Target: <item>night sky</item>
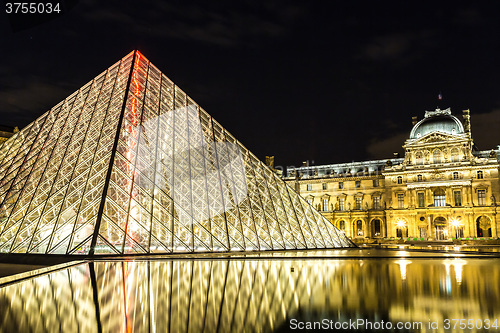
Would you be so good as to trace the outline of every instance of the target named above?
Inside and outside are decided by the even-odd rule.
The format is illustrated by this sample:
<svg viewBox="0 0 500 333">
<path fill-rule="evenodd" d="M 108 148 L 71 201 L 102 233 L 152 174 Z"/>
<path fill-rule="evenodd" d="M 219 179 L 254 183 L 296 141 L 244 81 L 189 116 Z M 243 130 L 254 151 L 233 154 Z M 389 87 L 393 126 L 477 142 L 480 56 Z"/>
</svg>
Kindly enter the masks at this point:
<svg viewBox="0 0 500 333">
<path fill-rule="evenodd" d="M 447 5 L 420 1 L 351 1 L 284 1 L 80 1 L 61 16 L 30 28 L 9 20 L 4 10 L 0 15 L 1 46 L 0 65 L 0 124 L 22 128 L 133 50 L 138 49 L 157 67 L 263 161 L 265 155 L 274 155 L 277 166 L 297 166 L 306 160 L 322 164 L 389 158 L 396 151 L 402 152 L 402 145 L 409 135 L 412 116 L 423 117 L 424 111 L 450 107 L 455 115 L 460 116 L 463 109 L 471 109 L 472 135 L 479 149 L 491 149 L 500 144 L 500 64 L 500 5 L 497 1 L 467 2 L 451 2 Z M 436 99 L 441 91 L 443 100 Z"/>
</svg>

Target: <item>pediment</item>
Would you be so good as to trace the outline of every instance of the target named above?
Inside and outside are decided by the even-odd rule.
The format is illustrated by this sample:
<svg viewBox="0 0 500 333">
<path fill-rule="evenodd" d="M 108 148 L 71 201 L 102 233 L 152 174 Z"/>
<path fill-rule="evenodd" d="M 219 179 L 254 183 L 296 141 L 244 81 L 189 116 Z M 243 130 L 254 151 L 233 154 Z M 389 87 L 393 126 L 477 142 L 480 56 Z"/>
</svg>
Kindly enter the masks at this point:
<svg viewBox="0 0 500 333">
<path fill-rule="evenodd" d="M 461 138 L 457 138 L 457 136 L 444 133 L 437 132 L 433 132 L 426 135 L 420 138 L 413 140 L 406 145 L 406 147 L 414 146 L 418 145 L 436 143 L 448 143 L 454 141 L 459 141 L 463 139 Z"/>
</svg>

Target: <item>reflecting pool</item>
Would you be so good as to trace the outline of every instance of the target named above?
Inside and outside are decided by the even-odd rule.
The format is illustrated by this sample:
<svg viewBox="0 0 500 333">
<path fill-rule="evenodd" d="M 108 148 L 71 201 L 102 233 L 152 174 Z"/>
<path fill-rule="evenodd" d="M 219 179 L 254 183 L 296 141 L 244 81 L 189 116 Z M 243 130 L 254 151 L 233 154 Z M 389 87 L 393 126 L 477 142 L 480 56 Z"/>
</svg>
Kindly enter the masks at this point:
<svg viewBox="0 0 500 333">
<path fill-rule="evenodd" d="M 393 258 L 341 259 L 293 258 L 277 258 L 164 260 L 102 261 L 88 262 L 5 286 L 0 289 L 0 332 L 204 332 L 253 332 L 286 331 L 318 322 L 326 328 L 340 328 L 342 323 L 350 322 L 352 331 L 372 331 L 375 323 L 393 324 L 392 331 L 406 331 L 395 327 L 398 322 L 414 325 L 407 331 L 428 332 L 445 332 L 446 320 L 453 326 L 452 319 L 474 319 L 474 329 L 461 330 L 458 321 L 454 331 L 477 331 L 480 323 L 483 331 L 487 321 L 493 326 L 495 320 L 500 321 L 500 259 L 490 258 L 398 257 Z M 353 330 L 352 321 L 364 320 L 365 324 Z M 366 325 L 372 323 L 372 329 Z"/>
</svg>

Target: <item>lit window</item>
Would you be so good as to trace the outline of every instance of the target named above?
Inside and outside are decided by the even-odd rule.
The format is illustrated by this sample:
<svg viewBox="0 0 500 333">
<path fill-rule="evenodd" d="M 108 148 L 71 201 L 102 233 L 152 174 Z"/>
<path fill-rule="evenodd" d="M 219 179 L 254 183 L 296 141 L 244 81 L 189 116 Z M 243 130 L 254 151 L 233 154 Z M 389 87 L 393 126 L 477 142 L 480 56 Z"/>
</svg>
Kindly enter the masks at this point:
<svg viewBox="0 0 500 333">
<path fill-rule="evenodd" d="M 454 198 L 455 206 L 461 206 L 461 191 L 454 191 Z"/>
<path fill-rule="evenodd" d="M 402 184 L 403 183 L 403 179 L 402 176 L 398 176 L 397 179 L 397 184 Z"/>
<path fill-rule="evenodd" d="M 418 194 L 418 207 L 423 208 L 421 207 L 425 207 L 425 197 L 424 193 L 420 192 Z"/>
<path fill-rule="evenodd" d="M 442 161 L 442 154 L 440 150 L 439 149 L 435 149 L 437 150 L 434 150 L 433 155 L 433 159 L 435 164 L 443 162 Z"/>
<path fill-rule="evenodd" d="M 417 180 L 420 181 L 418 182 L 423 181 L 423 176 L 422 175 L 418 175 L 417 178 Z"/>
<path fill-rule="evenodd" d="M 373 209 L 380 209 L 380 197 L 376 196 L 374 197 L 373 198 Z"/>
<path fill-rule="evenodd" d="M 339 209 L 340 211 L 344 211 L 345 209 L 345 198 L 339 198 Z"/>
<path fill-rule="evenodd" d="M 457 148 L 453 148 L 455 149 L 452 149 L 451 154 L 451 158 L 452 162 L 459 162 L 459 152 Z"/>
<path fill-rule="evenodd" d="M 446 206 L 445 195 L 445 191 L 442 189 L 437 189 L 434 193 L 434 206 L 437 207 L 442 207 Z"/>
<path fill-rule="evenodd" d="M 330 200 L 326 199 L 323 199 L 323 211 L 328 211 L 328 201 Z"/>
<path fill-rule="evenodd" d="M 373 182 L 373 187 L 378 187 L 379 185 L 379 179 L 374 179 Z"/>
<path fill-rule="evenodd" d="M 325 190 L 327 190 L 327 184 L 325 183 L 322 184 L 322 189 Z"/>
<path fill-rule="evenodd" d="M 362 224 L 362 220 L 357 220 L 357 236 L 363 236 Z"/>
<path fill-rule="evenodd" d="M 397 194 L 398 204 L 398 208 L 404 208 L 404 194 L 400 193 L 401 194 Z"/>
<path fill-rule="evenodd" d="M 311 191 L 312 189 L 312 184 L 307 184 L 307 191 Z"/>
<path fill-rule="evenodd" d="M 483 171 L 477 171 L 477 179 L 483 179 Z"/>
<path fill-rule="evenodd" d="M 340 189 L 343 189 L 343 182 L 339 182 L 338 186 L 339 184 L 338 188 Z"/>
<path fill-rule="evenodd" d="M 355 186 L 356 188 L 360 188 L 361 184 L 361 182 L 359 181 L 355 181 Z"/>
<path fill-rule="evenodd" d="M 345 220 L 344 222 L 343 220 L 339 222 L 339 229 L 342 231 L 346 230 L 345 229 Z"/>
<path fill-rule="evenodd" d="M 478 205 L 481 206 L 485 206 L 486 204 L 486 191 L 484 190 L 478 190 Z"/>
<path fill-rule="evenodd" d="M 356 197 L 356 210 L 361 210 L 362 208 L 362 197 Z"/>
<path fill-rule="evenodd" d="M 416 164 L 419 165 L 423 165 L 424 162 L 423 155 L 421 152 L 418 152 L 416 155 Z"/>
<path fill-rule="evenodd" d="M 453 178 L 454 180 L 459 179 L 459 173 L 457 172 L 453 172 Z"/>
</svg>

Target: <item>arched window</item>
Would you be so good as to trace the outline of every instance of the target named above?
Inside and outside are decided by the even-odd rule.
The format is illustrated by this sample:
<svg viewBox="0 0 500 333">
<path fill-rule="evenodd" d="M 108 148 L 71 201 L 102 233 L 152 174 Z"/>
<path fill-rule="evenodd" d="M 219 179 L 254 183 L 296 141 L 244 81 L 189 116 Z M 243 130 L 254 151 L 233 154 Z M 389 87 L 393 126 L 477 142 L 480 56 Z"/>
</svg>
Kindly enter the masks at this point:
<svg viewBox="0 0 500 333">
<path fill-rule="evenodd" d="M 357 220 L 356 225 L 357 232 L 357 236 L 363 236 L 362 221 L 363 220 Z"/>
<path fill-rule="evenodd" d="M 483 171 L 477 171 L 477 179 L 483 179 Z"/>
<path fill-rule="evenodd" d="M 342 219 L 339 223 L 339 230 L 344 231 L 345 229 L 345 221 L 343 220 Z"/>
<path fill-rule="evenodd" d="M 434 164 L 442 163 L 442 154 L 440 150 L 439 149 L 435 149 L 437 150 L 434 150 L 433 155 L 433 160 Z"/>
<path fill-rule="evenodd" d="M 403 183 L 403 179 L 402 176 L 398 176 L 397 179 L 397 184 L 402 184 Z"/>
<path fill-rule="evenodd" d="M 459 162 L 459 150 L 457 148 L 453 148 L 451 151 L 451 161 L 454 162 Z"/>
<path fill-rule="evenodd" d="M 459 173 L 457 172 L 453 172 L 453 178 L 454 180 L 459 179 Z"/>
<path fill-rule="evenodd" d="M 416 156 L 416 165 L 422 165 L 424 164 L 424 160 L 422 152 L 417 152 L 415 156 Z"/>
<path fill-rule="evenodd" d="M 423 176 L 421 175 L 417 175 L 417 181 L 420 181 L 418 182 L 423 181 Z"/>
<path fill-rule="evenodd" d="M 373 236 L 380 236 L 381 234 L 381 221 L 378 219 L 374 219 L 372 223 L 373 223 Z"/>
<path fill-rule="evenodd" d="M 446 206 L 445 196 L 445 192 L 444 189 L 436 189 L 434 192 L 434 206 L 437 207 L 442 207 Z"/>
</svg>

